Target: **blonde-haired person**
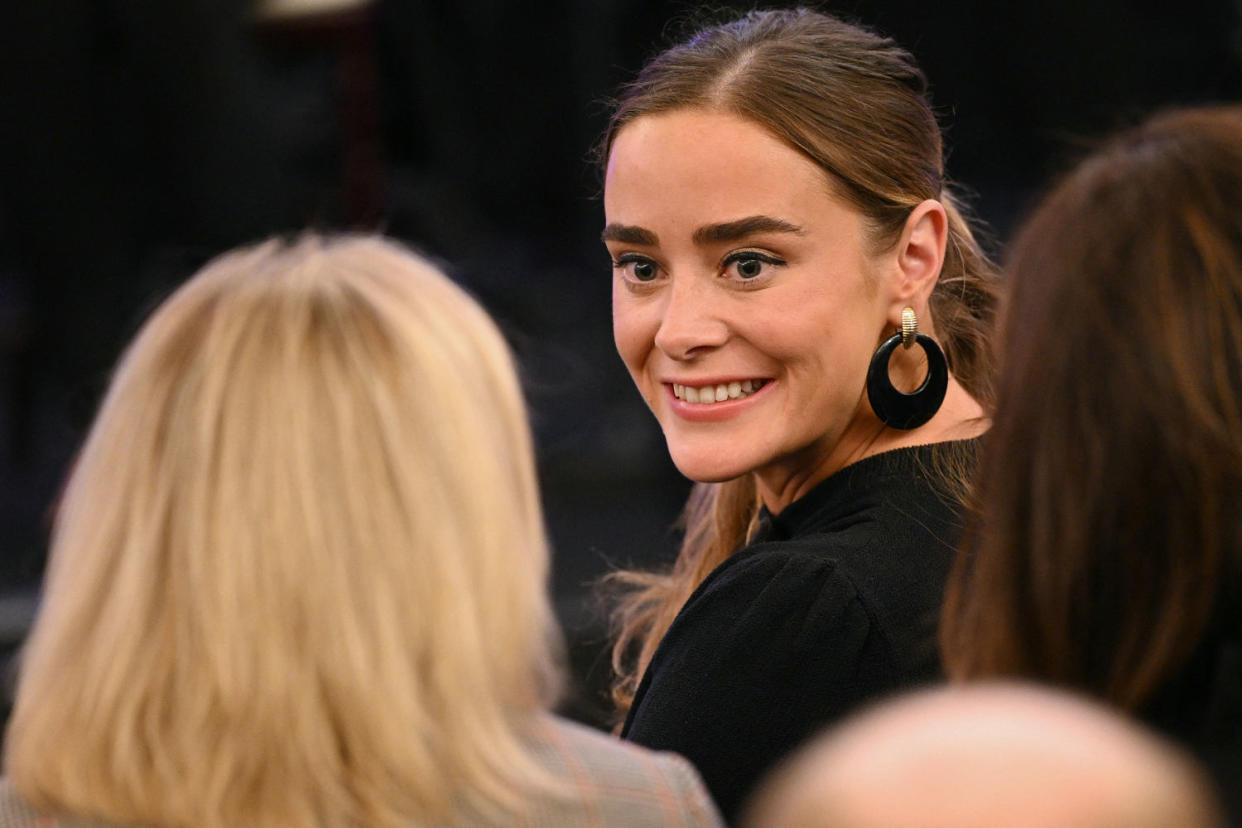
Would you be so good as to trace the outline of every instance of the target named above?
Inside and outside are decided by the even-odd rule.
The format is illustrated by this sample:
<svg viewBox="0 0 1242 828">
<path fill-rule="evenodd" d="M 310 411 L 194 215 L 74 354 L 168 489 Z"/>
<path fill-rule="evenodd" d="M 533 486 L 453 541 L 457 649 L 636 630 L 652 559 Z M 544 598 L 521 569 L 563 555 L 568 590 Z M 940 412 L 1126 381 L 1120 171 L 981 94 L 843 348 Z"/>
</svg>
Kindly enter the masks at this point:
<svg viewBox="0 0 1242 828">
<path fill-rule="evenodd" d="M 434 824 L 715 825 L 719 818 L 686 760 L 642 751 L 545 713 L 558 687 L 558 636 L 545 591 L 548 560 L 527 421 L 509 350 L 486 312 L 428 262 L 381 238 L 306 236 L 290 243 L 274 240 L 226 254 L 205 267 L 155 313 L 126 353 L 74 469 L 58 512 L 43 601 L 23 654 L 14 712 L 7 733 L 0 825 L 28 824 L 37 815 L 143 825 L 384 825 Z"/>
</svg>

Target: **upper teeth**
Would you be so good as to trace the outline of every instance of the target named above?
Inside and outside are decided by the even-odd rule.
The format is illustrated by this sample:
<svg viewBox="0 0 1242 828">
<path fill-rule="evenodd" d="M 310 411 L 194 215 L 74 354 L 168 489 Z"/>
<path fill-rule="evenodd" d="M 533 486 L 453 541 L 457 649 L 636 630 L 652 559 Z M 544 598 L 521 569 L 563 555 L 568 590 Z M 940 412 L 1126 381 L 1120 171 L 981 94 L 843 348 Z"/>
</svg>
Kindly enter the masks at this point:
<svg viewBox="0 0 1242 828">
<path fill-rule="evenodd" d="M 674 383 L 673 390 L 676 397 L 690 403 L 712 403 L 746 396 L 758 390 L 767 382 L 763 379 L 753 380 L 748 380 L 697 387 L 688 386 Z"/>
</svg>

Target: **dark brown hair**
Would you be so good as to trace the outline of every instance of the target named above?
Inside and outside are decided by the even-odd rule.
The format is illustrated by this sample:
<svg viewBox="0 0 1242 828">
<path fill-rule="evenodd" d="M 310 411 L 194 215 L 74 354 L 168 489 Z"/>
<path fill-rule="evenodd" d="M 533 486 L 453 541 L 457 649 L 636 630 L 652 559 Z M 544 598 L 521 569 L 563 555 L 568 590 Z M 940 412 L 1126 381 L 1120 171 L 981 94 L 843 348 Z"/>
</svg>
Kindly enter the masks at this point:
<svg viewBox="0 0 1242 828">
<path fill-rule="evenodd" d="M 934 324 L 957 380 L 986 408 L 991 398 L 992 357 L 988 337 L 995 299 L 994 272 L 969 223 L 946 186 L 941 132 L 928 100 L 926 79 L 910 54 L 891 40 L 832 17 L 806 9 L 752 12 L 734 21 L 707 28 L 655 57 L 622 93 L 597 154 L 603 166 L 618 132 L 639 116 L 697 107 L 737 114 L 765 128 L 823 168 L 835 192 L 871 221 L 875 248 L 883 251 L 896 242 L 912 209 L 926 199 L 939 199 L 949 216 L 949 240 L 945 261 L 930 303 Z M 619 572 L 612 579 L 632 588 L 621 603 L 615 619 L 619 633 L 612 656 L 618 679 L 612 695 L 623 712 L 628 707 L 638 680 L 679 608 L 703 579 L 747 539 L 755 524 L 759 504 L 751 474 L 725 483 L 696 485 L 686 511 L 686 537 L 671 574 Z"/>
<path fill-rule="evenodd" d="M 1169 112 L 1121 135 L 1078 167 L 1046 198 L 1017 237 L 1008 271 L 1012 290 L 1002 322 L 1001 350 L 1003 365 L 993 428 L 987 436 L 978 485 L 978 506 L 969 520 L 949 590 L 941 634 L 946 667 L 954 678 L 1020 674 L 1078 687 L 1130 710 L 1139 710 L 1188 659 L 1237 573 L 1242 507 L 1242 106 Z"/>
</svg>

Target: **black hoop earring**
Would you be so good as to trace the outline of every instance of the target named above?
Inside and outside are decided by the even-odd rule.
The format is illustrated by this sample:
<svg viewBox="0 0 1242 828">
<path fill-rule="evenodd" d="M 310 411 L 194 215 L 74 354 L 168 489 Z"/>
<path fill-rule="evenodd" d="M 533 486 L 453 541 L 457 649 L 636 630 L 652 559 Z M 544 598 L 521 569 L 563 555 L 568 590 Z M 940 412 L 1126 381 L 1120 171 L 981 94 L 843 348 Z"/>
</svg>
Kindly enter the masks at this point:
<svg viewBox="0 0 1242 828">
<path fill-rule="evenodd" d="M 908 323 L 903 311 L 903 330 L 888 338 L 876 351 L 870 363 L 866 381 L 866 389 L 871 406 L 880 420 L 887 426 L 902 430 L 909 430 L 922 425 L 931 419 L 941 406 L 947 390 L 948 376 L 946 358 L 941 348 L 930 336 L 917 332 L 916 322 Z M 889 361 L 894 349 L 904 342 L 906 348 L 916 343 L 925 351 L 928 363 L 928 372 L 919 388 L 908 394 L 894 387 L 889 377 Z M 912 310 L 908 316 L 913 319 Z"/>
</svg>

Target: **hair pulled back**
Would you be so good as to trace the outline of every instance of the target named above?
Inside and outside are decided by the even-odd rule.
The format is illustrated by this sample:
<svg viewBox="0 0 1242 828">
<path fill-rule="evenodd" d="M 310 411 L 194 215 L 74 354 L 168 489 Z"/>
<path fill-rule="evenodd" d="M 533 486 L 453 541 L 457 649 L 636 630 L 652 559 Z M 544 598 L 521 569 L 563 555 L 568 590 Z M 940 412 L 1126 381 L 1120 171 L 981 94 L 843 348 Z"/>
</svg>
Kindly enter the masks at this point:
<svg viewBox="0 0 1242 828">
<path fill-rule="evenodd" d="M 942 135 L 929 101 L 927 81 L 911 54 L 888 38 L 822 13 L 801 8 L 752 12 L 736 20 L 707 28 L 656 56 L 621 93 L 606 132 L 597 149 L 597 160 L 605 166 L 615 137 L 629 123 L 643 116 L 686 109 L 705 109 L 736 114 L 768 130 L 823 168 L 834 191 L 869 219 L 876 252 L 895 244 L 913 207 L 928 199 L 940 200 L 948 214 L 948 245 L 940 277 L 929 304 L 935 327 L 956 379 L 986 408 L 990 407 L 993 360 L 988 338 L 995 302 L 995 271 L 945 180 Z M 671 574 L 620 572 L 613 579 L 632 588 L 615 615 L 619 634 L 612 654 L 618 680 L 612 696 L 622 710 L 628 709 L 636 684 L 673 618 L 695 587 L 748 537 L 759 509 L 751 475 L 724 483 L 696 485 L 686 510 L 686 537 Z"/>
</svg>

